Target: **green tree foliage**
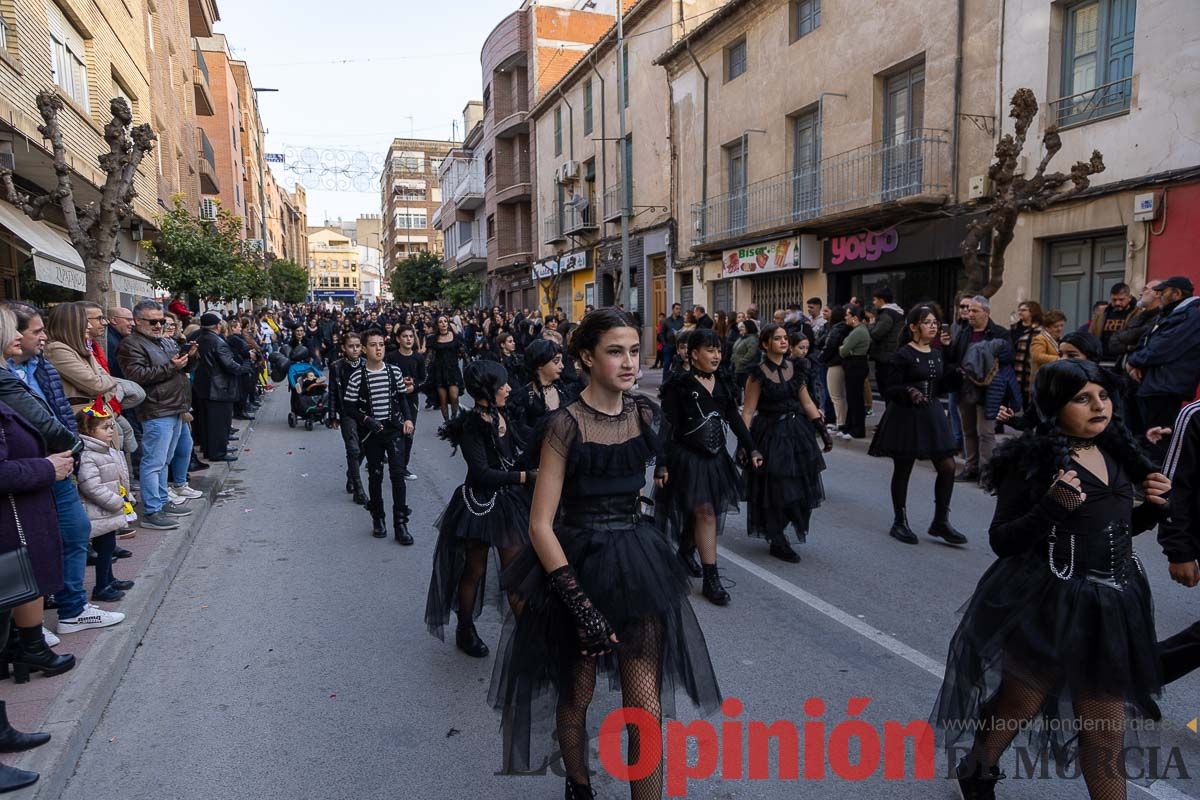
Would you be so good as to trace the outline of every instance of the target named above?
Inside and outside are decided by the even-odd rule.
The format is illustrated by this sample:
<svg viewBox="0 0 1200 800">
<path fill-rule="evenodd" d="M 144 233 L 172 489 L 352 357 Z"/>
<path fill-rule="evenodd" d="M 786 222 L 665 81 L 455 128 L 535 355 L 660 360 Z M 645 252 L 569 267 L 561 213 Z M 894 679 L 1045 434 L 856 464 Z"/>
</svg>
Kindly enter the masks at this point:
<svg viewBox="0 0 1200 800">
<path fill-rule="evenodd" d="M 443 287 L 447 279 L 446 270 L 441 266 L 442 258 L 434 253 L 418 253 L 397 264 L 391 276 L 392 291 L 396 301 L 404 303 L 416 303 L 434 301 L 442 295 Z"/>
<path fill-rule="evenodd" d="M 202 220 L 184 208 L 182 197 L 175 197 L 172 208 L 159 218 L 160 235 L 157 241 L 145 244 L 150 256 L 145 269 L 153 284 L 173 294 L 188 294 L 214 301 L 225 301 L 263 297 L 270 293 L 271 283 L 267 272 L 261 268 L 261 252 L 241 238 L 241 218 L 221 208 L 216 220 Z"/>
<path fill-rule="evenodd" d="M 478 305 L 479 297 L 483 282 L 476 277 L 462 275 L 453 278 L 449 278 L 443 288 L 441 298 L 444 304 L 453 308 L 464 308 Z"/>
<path fill-rule="evenodd" d="M 280 259 L 273 262 L 267 270 L 270 283 L 270 289 L 268 293 L 273 299 L 286 303 L 300 303 L 305 301 L 308 289 L 308 277 L 307 272 L 304 268 L 292 261 Z"/>
</svg>

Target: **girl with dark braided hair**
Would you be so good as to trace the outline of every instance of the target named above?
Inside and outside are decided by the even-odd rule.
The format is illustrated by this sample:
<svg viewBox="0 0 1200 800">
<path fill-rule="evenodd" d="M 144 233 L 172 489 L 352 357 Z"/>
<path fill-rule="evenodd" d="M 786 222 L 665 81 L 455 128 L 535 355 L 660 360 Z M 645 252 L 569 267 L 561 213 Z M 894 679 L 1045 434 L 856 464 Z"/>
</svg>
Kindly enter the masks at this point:
<svg viewBox="0 0 1200 800">
<path fill-rule="evenodd" d="M 457 613 L 456 646 L 466 654 L 480 659 L 490 652 L 477 633 L 474 624 L 485 603 L 481 587 L 486 577 L 489 549 L 497 550 L 501 566 L 506 566 L 528 542 L 529 495 L 518 487 L 532 485 L 537 472 L 515 467 L 521 446 L 506 419 L 506 403 L 510 390 L 507 371 L 498 362 L 481 360 L 469 363 L 464 376 L 466 390 L 475 402 L 474 407 L 442 426 L 438 435 L 461 451 L 468 468 L 465 481 L 455 491 L 436 525 L 439 532 L 424 618 L 431 634 L 442 640 L 451 612 Z M 509 598 L 514 612 L 519 609 L 515 597 Z"/>
<path fill-rule="evenodd" d="M 1125 800 L 1125 758 L 1144 751 L 1136 746 L 1138 731 L 1161 716 L 1157 703 L 1163 682 L 1157 649 L 1150 587 L 1132 546 L 1132 536 L 1154 527 L 1165 515 L 1171 483 L 1147 458 L 1113 412 L 1109 375 L 1092 362 L 1060 360 L 1041 367 L 1033 384 L 1038 427 L 997 449 L 984 480 L 999 498 L 989 534 L 992 548 L 1000 557 L 985 573 L 968 603 L 950 646 L 944 682 L 932 719 L 951 757 L 966 752 L 954 769 L 965 800 L 994 798 L 1000 758 L 1023 726 L 1030 724 L 1030 752 L 1039 753 L 1048 745 L 1063 771 L 1077 756 L 1091 797 L 1097 800 Z M 1134 508 L 1135 486 L 1140 486 L 1146 502 Z"/>
</svg>

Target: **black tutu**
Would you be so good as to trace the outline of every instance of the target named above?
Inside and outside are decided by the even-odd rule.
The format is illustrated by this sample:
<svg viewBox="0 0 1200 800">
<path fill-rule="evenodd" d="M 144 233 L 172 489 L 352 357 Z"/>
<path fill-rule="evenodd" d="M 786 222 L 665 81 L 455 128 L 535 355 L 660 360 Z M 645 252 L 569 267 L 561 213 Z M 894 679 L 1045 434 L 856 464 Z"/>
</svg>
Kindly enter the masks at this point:
<svg viewBox="0 0 1200 800">
<path fill-rule="evenodd" d="M 668 484 L 662 488 L 656 488 L 654 494 L 656 522 L 678 545 L 691 544 L 690 531 L 693 515 L 697 509 L 711 509 L 717 519 L 717 534 L 723 531 L 724 515 L 737 511 L 739 502 L 743 499 L 743 481 L 731 457 L 724 450 L 715 455 L 700 453 L 686 446 L 677 445 L 669 449 L 665 462 L 668 470 Z"/>
<path fill-rule="evenodd" d="M 615 629 L 622 658 L 656 657 L 661 673 L 660 698 L 664 717 L 675 715 L 675 692 L 682 690 L 707 715 L 718 708 L 722 698 L 701 630 L 688 600 L 689 582 L 687 573 L 660 532 L 648 520 L 634 523 L 628 518 L 618 524 L 604 524 L 591 529 L 561 525 L 556 528 L 558 539 L 586 594 Z M 497 654 L 489 695 L 492 706 L 501 712 L 505 741 L 503 772 L 511 774 L 542 770 L 557 758 L 558 746 L 554 733 L 557 697 L 571 686 L 571 676 L 580 659 L 573 618 L 550 589 L 533 547 L 525 549 L 502 575 L 503 589 L 516 592 L 527 602 L 519 617 L 507 619 Z M 622 704 L 618 655 L 615 650 L 596 659 L 597 682 L 588 717 L 597 723 Z"/>
<path fill-rule="evenodd" d="M 794 524 L 799 541 L 804 541 L 808 532 L 802 528 L 799 516 L 819 507 L 825 495 L 820 474 L 825 468 L 824 458 L 817 445 L 812 423 L 800 413 L 776 414 L 760 414 L 754 417 L 750 432 L 756 448 L 765 460 L 761 469 L 746 469 L 748 520 L 747 531 L 750 536 L 772 539 L 782 534 L 789 523 Z"/>
<path fill-rule="evenodd" d="M 454 492 L 446 508 L 435 523 L 438 534 L 424 618 L 430 633 L 444 640 L 444 629 L 453 613 L 458 614 L 458 585 L 466 566 L 467 548 L 476 542 L 497 550 L 526 546 L 529 541 L 529 498 L 521 486 L 507 486 L 495 492 L 495 501 L 490 511 L 480 516 L 472 513 L 471 508 L 478 510 L 489 505 L 489 493 L 474 493 L 469 507 L 463 496 L 464 487 L 460 486 Z M 506 595 L 500 590 L 498 565 L 492 556 L 492 563 L 477 593 L 472 619 L 478 618 L 485 604 L 494 606 L 504 614 L 507 607 Z"/>
<path fill-rule="evenodd" d="M 1161 717 L 1157 703 L 1162 684 L 1150 589 L 1140 564 L 1131 559 L 1124 589 L 1095 582 L 1079 575 L 1063 581 L 1051 573 L 1044 551 L 998 559 L 981 578 L 950 645 L 944 681 L 931 721 L 948 753 L 960 755 L 969 751 L 974 738 L 975 724 L 1000 687 L 1002 674 L 1049 693 L 1043 706 L 1030 723 L 1029 745 L 1033 754 L 1048 746 L 1060 765 L 1069 765 L 1077 755 L 1076 713 L 1071 702 L 1078 697 L 1122 698 L 1126 706 L 1126 747 L 1136 748 L 1127 753 L 1137 753 L 1154 740 L 1146 723 Z"/>
<path fill-rule="evenodd" d="M 958 449 L 947 416 L 940 403 L 935 401 L 919 407 L 895 401 L 888 404 L 874 434 L 868 451 L 871 456 L 909 458 L 921 460 L 942 458 L 955 454 Z"/>
<path fill-rule="evenodd" d="M 457 387 L 462 391 L 464 384 L 462 372 L 457 362 L 449 363 L 435 358 L 431 365 L 428 381 L 433 388 L 442 388 Z"/>
</svg>

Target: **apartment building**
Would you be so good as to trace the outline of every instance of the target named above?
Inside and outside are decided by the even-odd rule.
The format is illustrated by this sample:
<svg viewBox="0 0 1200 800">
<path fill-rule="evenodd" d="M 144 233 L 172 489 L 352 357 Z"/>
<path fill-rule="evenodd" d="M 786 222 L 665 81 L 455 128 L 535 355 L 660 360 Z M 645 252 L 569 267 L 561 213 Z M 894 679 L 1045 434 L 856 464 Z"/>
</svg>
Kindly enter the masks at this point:
<svg viewBox="0 0 1200 800">
<path fill-rule="evenodd" d="M 64 111 L 60 114 L 77 203 L 97 201 L 105 178 L 96 157 L 109 149 L 103 139 L 103 125 L 110 120 L 109 99 L 121 95 L 129 102 L 136 124 L 153 121 L 147 37 L 151 34 L 142 2 L 131 3 L 131 13 L 107 14 L 101 6 L 76 0 L 11 0 L 0 5 L 0 151 L 11 155 L 15 181 L 24 191 L 43 195 L 57 185 L 52 156 L 37 128 L 42 122 L 34 101 L 39 90 L 55 88 L 64 99 Z M 58 210 L 51 204 L 43 221 L 34 221 L 9 204 L 0 201 L 0 296 L 43 302 L 80 299 L 85 286 L 83 263 L 66 236 Z M 141 255 L 136 241 L 153 230 L 158 194 L 154 154 L 140 166 L 135 179 L 134 219 L 122 232 L 113 272 L 114 299 L 126 301 L 150 294 L 150 287 L 136 265 Z"/>
<path fill-rule="evenodd" d="M 251 79 L 247 62 L 233 59 L 230 64 L 238 94 L 241 114 L 237 124 L 239 128 L 242 161 L 244 165 L 242 195 L 244 199 L 246 235 L 249 241 L 260 244 L 269 257 L 273 252 L 268 231 L 272 212 L 266 207 L 270 200 L 269 180 L 265 161 L 265 132 L 259 109 L 257 93 Z"/>
<path fill-rule="evenodd" d="M 381 206 L 383 213 L 382 237 L 383 267 L 388 275 L 398 263 L 418 252 L 444 252 L 441 234 L 433 225 L 433 218 L 442 202 L 439 174 L 443 160 L 461 143 L 450 141 L 396 138 L 387 150 L 381 177 Z"/>
<path fill-rule="evenodd" d="M 310 296 L 313 302 L 330 302 L 346 306 L 353 306 L 358 302 L 360 285 L 359 260 L 359 250 L 353 240 L 340 230 L 332 227 L 316 227 L 308 229 L 308 262 Z"/>
<path fill-rule="evenodd" d="M 196 40 L 206 67 L 214 112 L 211 116 L 197 117 L 197 159 L 199 168 L 201 195 L 201 216 L 215 217 L 217 205 L 242 219 L 242 237 L 246 236 L 248 201 L 245 190 L 248 166 L 245 160 L 246 148 L 243 144 L 243 101 L 235 73 L 235 65 L 226 38 L 222 33 Z"/>
<path fill-rule="evenodd" d="M 1067 172 L 1075 161 L 1088 159 L 1094 149 L 1103 153 L 1106 170 L 1092 178 L 1092 187 L 1078 199 L 1024 215 L 1008 250 L 1004 284 L 997 298 L 1005 309 L 1028 297 L 1065 312 L 1072 328 L 1088 319 L 1093 302 L 1108 299 L 1113 283 L 1129 282 L 1136 291 L 1148 281 L 1184 273 L 1200 284 L 1200 225 L 1200 77 L 1196 60 L 1200 6 L 1188 0 L 1087 0 L 1054 4 L 1017 0 L 1005 7 L 1002 83 L 997 111 L 1003 133 L 1012 130 L 1005 103 L 1018 86 L 1032 88 L 1041 104 L 1023 164 L 1029 175 L 1041 155 L 1038 145 L 1047 125 L 1058 125 L 1063 146 L 1049 169 Z"/>
<path fill-rule="evenodd" d="M 463 114 L 465 137 L 461 146 L 451 151 L 443 161 L 439 174 L 439 181 L 442 188 L 442 204 L 434 214 L 433 226 L 442 233 L 444 245 L 444 265 L 451 276 L 467 275 L 477 278 L 481 284 L 486 280 L 487 260 L 486 215 L 484 204 L 483 156 L 479 149 L 483 130 L 483 101 L 471 101 L 465 106 Z"/>
<path fill-rule="evenodd" d="M 957 5 L 925 0 L 896 5 L 854 0 L 731 0 L 657 56 L 670 82 L 669 128 L 673 144 L 672 203 L 679 217 L 676 268 L 667 285 L 669 299 L 706 305 L 711 311 L 744 308 L 751 302 L 770 310 L 815 294 L 839 301 L 869 297 L 874 286 L 889 285 L 902 303 L 928 298 L 948 302 L 964 278 L 959 250 L 968 219 L 970 188 L 985 176 L 996 138 L 999 7 L 985 0 L 966 0 Z"/>
<path fill-rule="evenodd" d="M 619 302 L 623 250 L 620 236 L 622 209 L 629 208 L 631 311 L 640 316 L 650 342 L 657 314 L 666 312 L 666 282 L 673 261 L 669 246 L 674 220 L 671 205 L 671 138 L 667 125 L 670 94 L 664 71 L 650 64 L 709 12 L 719 6 L 722 0 L 640 0 L 627 8 L 623 24 L 626 40 L 626 130 L 623 142 L 620 136 L 620 95 L 616 25 L 611 25 L 596 45 L 530 108 L 530 119 L 535 132 L 537 206 L 540 219 L 538 257 L 532 271 L 539 284 L 538 300 L 546 312 L 560 305 L 573 320 L 581 318 L 587 305 L 611 305 Z M 558 275 L 558 292 L 554 293 L 552 275 Z M 623 179 L 627 167 L 631 178 L 628 187 Z"/>
<path fill-rule="evenodd" d="M 574 66 L 614 23 L 616 0 L 589 2 L 589 10 L 574 10 L 578 3 L 567 0 L 525 0 L 520 8 L 501 21 L 488 36 L 481 51 L 483 86 L 483 128 L 478 150 L 482 155 L 484 180 L 484 227 L 488 256 L 488 283 L 484 294 L 489 302 L 513 308 L 533 308 L 539 302 L 531 270 L 538 252 L 540 233 L 535 223 L 534 172 L 535 156 L 529 109 Z"/>
</svg>

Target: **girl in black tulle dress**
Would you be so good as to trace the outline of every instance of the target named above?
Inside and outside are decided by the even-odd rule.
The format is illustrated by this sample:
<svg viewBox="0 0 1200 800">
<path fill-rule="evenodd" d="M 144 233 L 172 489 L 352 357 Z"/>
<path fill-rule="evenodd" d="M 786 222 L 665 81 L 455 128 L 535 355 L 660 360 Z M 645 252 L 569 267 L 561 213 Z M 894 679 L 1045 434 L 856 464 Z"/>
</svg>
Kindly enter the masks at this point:
<svg viewBox="0 0 1200 800">
<path fill-rule="evenodd" d="M 639 333 L 631 317 L 612 308 L 589 312 L 572 335 L 572 353 L 590 374 L 590 383 L 578 400 L 552 413 L 541 447 L 540 469 L 531 512 L 531 544 L 503 574 L 504 588 L 518 593 L 525 603 L 520 614 L 506 623 L 489 696 L 503 717 L 505 773 L 545 768 L 557 747 L 567 774 L 566 798 L 592 798 L 587 760 L 589 707 L 595 725 L 618 706 L 642 709 L 657 719 L 673 713 L 675 690 L 682 689 L 706 714 L 718 708 L 721 697 L 704 638 L 688 600 L 689 576 L 660 532 L 639 510 L 646 469 L 660 451 L 657 410 L 649 400 L 629 394 L 638 373 Z M 632 800 L 658 800 L 662 792 L 661 763 L 651 775 L 629 782 Z M 629 726 L 627 764 L 639 760 L 641 729 Z M 597 684 L 612 691 L 594 694 Z"/>
<path fill-rule="evenodd" d="M 454 491 L 447 507 L 435 524 L 439 532 L 424 618 L 431 633 L 441 639 L 452 611 L 458 615 L 456 644 L 465 654 L 482 658 L 489 653 L 473 626 L 484 604 L 482 585 L 486 576 L 488 553 L 493 548 L 498 552 L 501 565 L 507 565 L 528 541 L 528 494 L 519 487 L 534 480 L 532 473 L 514 468 L 519 455 L 519 444 L 504 415 L 509 389 L 506 370 L 494 361 L 473 361 L 466 369 L 465 388 L 476 403 L 473 408 L 445 425 L 438 434 L 460 450 L 467 465 L 466 481 Z"/>
<path fill-rule="evenodd" d="M 564 368 L 562 349 L 557 343 L 544 339 L 537 339 L 529 344 L 524 353 L 525 370 L 532 377 L 528 383 L 514 389 L 512 420 L 523 440 L 528 443 L 540 442 L 540 429 L 550 413 L 565 405 L 574 398 L 574 394 L 561 379 Z"/>
<path fill-rule="evenodd" d="M 735 512 L 742 497 L 742 479 L 726 448 L 726 423 L 733 430 L 741 452 L 756 467 L 763 462 L 739 413 L 733 383 L 718 373 L 722 356 L 722 341 L 712 329 L 696 329 L 689 334 L 686 369 L 672 373 L 660 391 L 664 421 L 669 429 L 666 445 L 665 471 L 656 479 L 655 506 L 657 520 L 677 545 L 679 556 L 694 577 L 703 577 L 702 594 L 716 605 L 726 605 L 731 599 L 720 578 L 716 562 L 716 540 L 728 512 Z M 693 564 L 697 549 L 701 564 Z"/>
<path fill-rule="evenodd" d="M 436 389 L 440 409 L 445 422 L 459 415 L 459 397 L 463 387 L 463 376 L 459 364 L 460 360 L 467 360 L 469 356 L 461 338 L 455 334 L 445 316 L 439 316 L 436 321 L 434 332 L 426 338 L 427 362 L 426 372 L 431 385 Z"/>
<path fill-rule="evenodd" d="M 1000 777 L 999 760 L 1024 723 L 1031 720 L 1031 758 L 1048 745 L 1064 771 L 1077 755 L 1092 799 L 1121 800 L 1126 797 L 1123 747 L 1137 756 L 1137 728 L 1160 717 L 1157 701 L 1162 685 L 1149 583 L 1132 549 L 1132 536 L 1153 527 L 1164 515 L 1170 483 L 1143 454 L 1114 413 L 1106 374 L 1090 361 L 1056 361 L 1039 369 L 1034 387 L 1039 426 L 997 450 L 984 480 L 999 496 L 990 531 L 991 546 L 1000 558 L 982 576 L 950 645 L 944 681 L 932 720 L 950 755 L 968 753 L 954 768 L 966 798 L 991 798 Z M 1139 483 L 1147 501 L 1134 509 L 1134 492 Z"/>
<path fill-rule="evenodd" d="M 817 436 L 823 440 L 825 453 L 832 450 L 832 439 L 822 423 L 821 415 L 808 393 L 806 376 L 796 364 L 786 358 L 789 352 L 788 333 L 782 326 L 773 324 L 763 328 L 759 335 L 760 346 L 764 353 L 763 361 L 748 374 L 742 417 L 749 427 L 755 450 L 763 456 L 761 468 L 747 470 L 748 534 L 769 540 L 771 555 L 791 563 L 799 563 L 800 557 L 786 540 L 786 529 L 791 524 L 800 543 L 806 540 L 812 510 L 819 506 L 824 497 L 820 473 L 825 467 L 824 459 L 815 443 Z"/>
<path fill-rule="evenodd" d="M 943 362 L 940 350 L 934 349 L 931 345 L 939 334 L 940 321 L 935 308 L 920 304 L 909 312 L 907 322 L 911 340 L 898 348 L 891 361 L 892 379 L 886 393 L 887 406 L 873 437 L 869 450 L 871 456 L 892 458 L 894 464 L 890 490 L 895 519 L 888 535 L 902 542 L 916 545 L 919 540 L 908 524 L 906 506 L 909 479 L 916 460 L 931 460 L 937 473 L 935 487 L 935 517 L 928 530 L 929 534 L 955 545 L 966 544 L 967 538 L 951 526 L 949 521 L 950 503 L 954 485 L 956 443 L 946 414 L 938 400 L 943 373 Z"/>
</svg>

